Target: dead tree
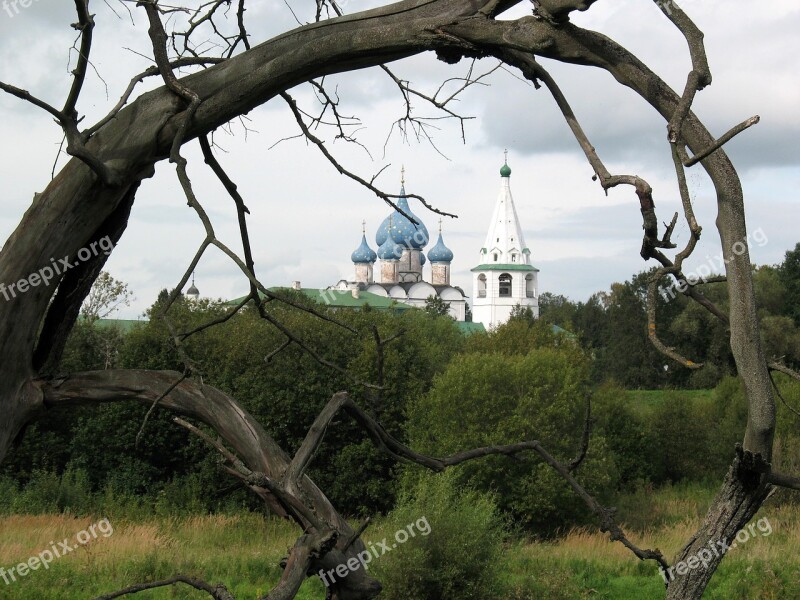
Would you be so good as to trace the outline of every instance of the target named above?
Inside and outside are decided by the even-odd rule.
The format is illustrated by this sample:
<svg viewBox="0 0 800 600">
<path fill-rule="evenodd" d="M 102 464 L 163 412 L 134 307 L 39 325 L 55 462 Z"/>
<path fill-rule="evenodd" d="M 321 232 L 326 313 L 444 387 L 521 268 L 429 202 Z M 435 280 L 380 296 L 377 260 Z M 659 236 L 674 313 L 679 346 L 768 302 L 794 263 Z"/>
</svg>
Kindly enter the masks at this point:
<svg viewBox="0 0 800 600">
<path fill-rule="evenodd" d="M 502 447 L 476 449 L 443 460 L 422 456 L 398 443 L 344 394 L 336 395 L 319 416 L 297 454 L 290 458 L 234 400 L 195 378 L 195 366 L 180 344 L 191 332 L 178 332 L 169 319 L 169 309 L 205 251 L 214 246 L 236 263 L 250 283 L 250 294 L 241 305 L 208 327 L 227 319 L 248 302 L 287 336 L 282 348 L 296 343 L 328 367 L 336 368 L 264 310 L 264 302 L 292 302 L 266 290 L 255 273 L 246 224 L 247 207 L 236 187 L 216 159 L 208 136 L 228 122 L 277 97 L 288 103 L 302 132 L 341 172 L 394 206 L 393 196 L 340 164 L 313 130 L 315 125 L 331 125 L 347 140 L 349 120 L 338 112 L 337 96 L 324 85 L 327 74 L 381 66 L 409 104 L 409 111 L 396 123 L 402 131 L 426 137 L 425 123 L 411 113 L 411 101 L 428 102 L 449 117 L 464 119 L 450 108 L 451 97 L 421 93 L 392 73 L 387 63 L 431 50 L 446 63 L 487 57 L 499 60 L 553 95 L 604 190 L 621 185 L 631 185 L 639 203 L 645 232 L 640 255 L 662 264 L 658 276 L 670 276 L 687 285 L 685 293 L 729 324 L 732 350 L 748 397 L 749 415 L 742 445 L 702 525 L 676 558 L 683 561 L 711 542 L 729 542 L 753 516 L 775 484 L 798 488 L 798 479 L 771 470 L 775 414 L 770 368 L 761 350 L 748 251 L 736 245 L 747 237 L 741 183 L 722 145 L 758 120 L 750 118 L 717 139 L 690 109 L 695 95 L 712 82 L 699 29 L 675 3 L 654 2 L 663 10 L 662 24 L 678 28 L 688 43 L 692 61 L 683 93 L 675 92 L 632 53 L 604 35 L 572 25 L 570 13 L 590 8 L 597 0 L 535 0 L 533 14 L 510 22 L 496 19 L 520 0 L 405 0 L 347 16 L 333 0 L 316 0 L 316 20 L 251 46 L 245 19 L 245 0 L 210 0 L 191 10 L 146 0 L 121 5 L 147 13 L 154 66 L 135 76 L 115 107 L 99 122 L 83 129 L 78 105 L 90 61 L 94 23 L 88 0 L 75 0 L 79 38 L 72 86 L 61 109 L 8 82 L 0 82 L 0 89 L 47 112 L 63 128 L 67 153 L 73 157 L 31 204 L 0 254 L 0 282 L 17 282 L 19 294 L 0 304 L 3 376 L 0 380 L 0 461 L 22 429 L 47 407 L 138 400 L 208 424 L 220 438 L 207 440 L 225 456 L 228 471 L 255 491 L 274 512 L 297 522 L 303 532 L 286 562 L 282 581 L 266 598 L 292 598 L 309 572 L 331 569 L 363 552 L 364 544 L 305 473 L 333 415 L 342 410 L 357 421 L 377 446 L 396 457 L 436 470 L 491 454 L 536 453 L 561 474 L 598 515 L 601 528 L 633 550 L 637 557 L 668 565 L 658 551 L 638 549 L 613 522 L 612 513 L 588 496 L 571 474 L 571 470 L 533 440 Z M 173 163 L 187 200 L 205 228 L 206 236 L 162 312 L 185 363 L 185 372 L 111 371 L 56 375 L 56 368 L 83 301 L 108 258 L 103 252 L 79 261 L 81 250 L 106 238 L 116 243 L 122 236 L 141 181 L 153 175 L 155 163 L 166 159 Z M 661 235 L 651 186 L 641 176 L 609 173 L 588 139 L 568 101 L 536 57 L 603 69 L 656 110 L 666 122 L 686 219 L 692 236 L 687 246 L 670 259 L 671 237 L 677 214 Z M 680 267 L 701 234 L 685 189 L 684 169 L 699 163 L 715 185 L 718 213 L 716 225 L 725 261 L 731 308 L 724 314 L 703 297 L 695 282 L 687 282 Z M 241 258 L 219 239 L 188 176 L 181 148 L 198 139 L 206 161 L 231 195 L 238 215 L 244 252 Z M 667 599 L 699 598 L 722 558 L 717 556 L 667 586 Z M 360 569 L 329 589 L 329 597 L 343 600 L 376 598 L 381 586 Z M 187 584 L 221 600 L 233 597 L 225 588 L 178 575 L 168 580 L 137 585 L 105 597 L 111 598 L 162 585 Z M 304 83 L 313 86 L 322 108 L 313 115 L 299 107 L 287 90 Z M 689 367 L 695 365 L 659 342 L 652 307 L 650 337 L 662 351 Z M 161 77 L 163 86 L 135 97 L 135 86 L 146 77 Z M 217 55 L 205 56 L 196 38 L 211 30 Z M 184 26 L 168 33 L 163 25 L 168 15 Z M 471 72 L 461 80 L 465 87 L 481 80 Z M 180 78 L 175 71 L 189 66 L 198 70 Z M 43 257 L 57 258 L 46 272 Z"/>
</svg>

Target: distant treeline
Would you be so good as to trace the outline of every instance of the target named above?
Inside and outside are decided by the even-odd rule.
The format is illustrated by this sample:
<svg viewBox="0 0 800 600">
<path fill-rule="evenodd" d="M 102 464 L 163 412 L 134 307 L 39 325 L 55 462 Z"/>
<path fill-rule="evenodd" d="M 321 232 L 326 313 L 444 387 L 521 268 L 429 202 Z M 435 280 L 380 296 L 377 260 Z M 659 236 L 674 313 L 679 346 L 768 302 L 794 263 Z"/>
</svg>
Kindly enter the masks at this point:
<svg viewBox="0 0 800 600">
<path fill-rule="evenodd" d="M 540 315 L 543 320 L 566 328 L 578 334 L 581 344 L 593 354 L 592 378 L 597 383 L 612 380 L 629 389 L 684 388 L 712 388 L 725 376 L 735 374 L 735 366 L 731 352 L 726 324 L 697 303 L 681 294 L 669 275 L 661 280 L 657 297 L 657 332 L 663 342 L 694 362 L 704 364 L 704 368 L 697 370 L 683 368 L 657 351 L 647 338 L 646 298 L 648 283 L 654 269 L 636 275 L 623 283 L 614 283 L 608 292 L 595 293 L 585 302 L 574 302 L 563 296 L 545 292 L 540 297 Z M 780 265 L 754 267 L 753 274 L 763 344 L 768 357 L 797 367 L 800 363 L 800 243 L 793 250 L 786 252 L 785 259 Z M 727 282 L 699 285 L 698 289 L 726 314 L 729 307 Z"/>
</svg>

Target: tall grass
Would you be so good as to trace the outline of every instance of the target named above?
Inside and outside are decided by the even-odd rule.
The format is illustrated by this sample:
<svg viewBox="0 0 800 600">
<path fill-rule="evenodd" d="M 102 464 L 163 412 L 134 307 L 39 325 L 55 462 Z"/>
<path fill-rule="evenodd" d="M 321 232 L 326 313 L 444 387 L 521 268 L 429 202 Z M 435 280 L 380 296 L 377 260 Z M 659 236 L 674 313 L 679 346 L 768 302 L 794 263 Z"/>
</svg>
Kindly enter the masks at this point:
<svg viewBox="0 0 800 600">
<path fill-rule="evenodd" d="M 8 586 L 0 578 L 0 599 L 84 600 L 134 583 L 184 573 L 226 584 L 238 599 L 250 599 L 267 592 L 280 578 L 279 562 L 300 532 L 290 523 L 255 514 L 170 517 L 154 515 L 142 520 L 113 519 L 114 533 L 109 538 L 100 538 L 52 563 L 49 569 L 35 571 Z M 556 540 L 541 543 L 519 538 L 508 543 L 502 559 L 495 564 L 499 581 L 494 596 L 505 600 L 574 599 L 648 600 L 664 598 L 664 583 L 653 563 L 639 561 L 620 544 L 608 542 L 607 536 L 589 527 L 570 530 Z M 759 533 L 728 553 L 705 596 L 712 600 L 797 599 L 800 595 L 800 563 L 795 555 L 800 535 L 800 506 L 770 499 L 757 517 L 767 517 L 773 531 L 768 536 Z M 630 539 L 642 547 L 658 547 L 670 561 L 701 523 L 703 510 L 715 490 L 686 484 L 641 492 L 620 499 L 619 506 L 649 508 L 661 518 L 655 526 L 627 526 Z M 0 516 L 0 567 L 9 568 L 48 548 L 50 541 L 73 537 L 100 517 L 62 515 Z M 378 520 L 368 528 L 363 537 L 368 542 L 392 536 L 397 526 L 392 520 Z M 177 588 L 138 594 L 146 600 L 198 598 L 194 591 Z M 297 598 L 304 600 L 325 598 L 323 586 L 317 579 L 308 579 Z M 402 545 L 382 560 L 403 561 Z"/>
</svg>

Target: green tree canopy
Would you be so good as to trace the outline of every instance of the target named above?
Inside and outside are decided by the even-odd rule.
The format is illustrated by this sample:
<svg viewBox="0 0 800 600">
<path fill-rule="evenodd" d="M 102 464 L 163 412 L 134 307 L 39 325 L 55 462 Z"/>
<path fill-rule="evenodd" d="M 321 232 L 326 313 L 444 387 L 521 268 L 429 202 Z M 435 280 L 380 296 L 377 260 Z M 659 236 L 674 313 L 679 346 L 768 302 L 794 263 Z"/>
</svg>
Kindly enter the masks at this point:
<svg viewBox="0 0 800 600">
<path fill-rule="evenodd" d="M 510 322 L 483 339 L 488 351 L 468 353 L 455 357 L 445 372 L 437 377 L 430 392 L 411 404 L 409 411 L 409 434 L 413 448 L 440 457 L 470 448 L 537 439 L 555 456 L 567 461 L 577 454 L 580 446 L 589 382 L 589 363 L 583 352 L 573 344 L 555 345 L 554 340 L 543 335 L 545 327 Z M 533 456 L 527 455 L 518 460 L 495 456 L 465 464 L 456 469 L 460 482 L 482 491 L 497 491 L 499 506 L 529 528 L 544 533 L 584 517 L 585 509 L 565 482 L 548 466 Z M 615 486 L 616 469 L 602 439 L 594 435 L 590 453 L 578 471 L 581 481 L 594 492 Z"/>
</svg>

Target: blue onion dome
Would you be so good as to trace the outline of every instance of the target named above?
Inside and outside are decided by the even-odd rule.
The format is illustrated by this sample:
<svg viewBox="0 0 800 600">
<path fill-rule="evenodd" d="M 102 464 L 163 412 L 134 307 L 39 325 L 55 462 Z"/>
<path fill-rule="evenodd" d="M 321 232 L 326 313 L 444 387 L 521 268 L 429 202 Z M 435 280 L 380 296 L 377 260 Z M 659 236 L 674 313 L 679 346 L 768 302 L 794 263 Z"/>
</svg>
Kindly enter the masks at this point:
<svg viewBox="0 0 800 600">
<path fill-rule="evenodd" d="M 394 242 L 408 248 L 421 249 L 425 247 L 429 241 L 428 231 L 421 219 L 410 210 L 404 186 L 402 186 L 397 204 L 398 208 L 406 214 L 412 217 L 418 224 L 412 223 L 410 219 L 396 210 L 380 224 L 376 234 L 376 243 L 381 247 L 386 240 L 389 233 L 391 219 L 391 236 Z"/>
<path fill-rule="evenodd" d="M 351 255 L 351 259 L 353 263 L 374 263 L 377 258 L 377 254 L 369 246 L 366 239 L 365 234 L 362 234 L 362 240 L 360 245 Z"/>
<path fill-rule="evenodd" d="M 378 249 L 377 256 L 383 260 L 398 260 L 402 257 L 403 251 L 403 247 L 393 241 L 391 237 L 387 237 L 382 245 Z"/>
<path fill-rule="evenodd" d="M 422 252 L 420 252 L 420 266 L 424 266 L 426 264 L 427 260 L 424 253 Z"/>
<path fill-rule="evenodd" d="M 428 251 L 428 257 L 431 262 L 450 262 L 453 260 L 454 256 L 453 252 L 448 248 L 444 244 L 441 232 L 440 233 L 436 245 Z"/>
</svg>

